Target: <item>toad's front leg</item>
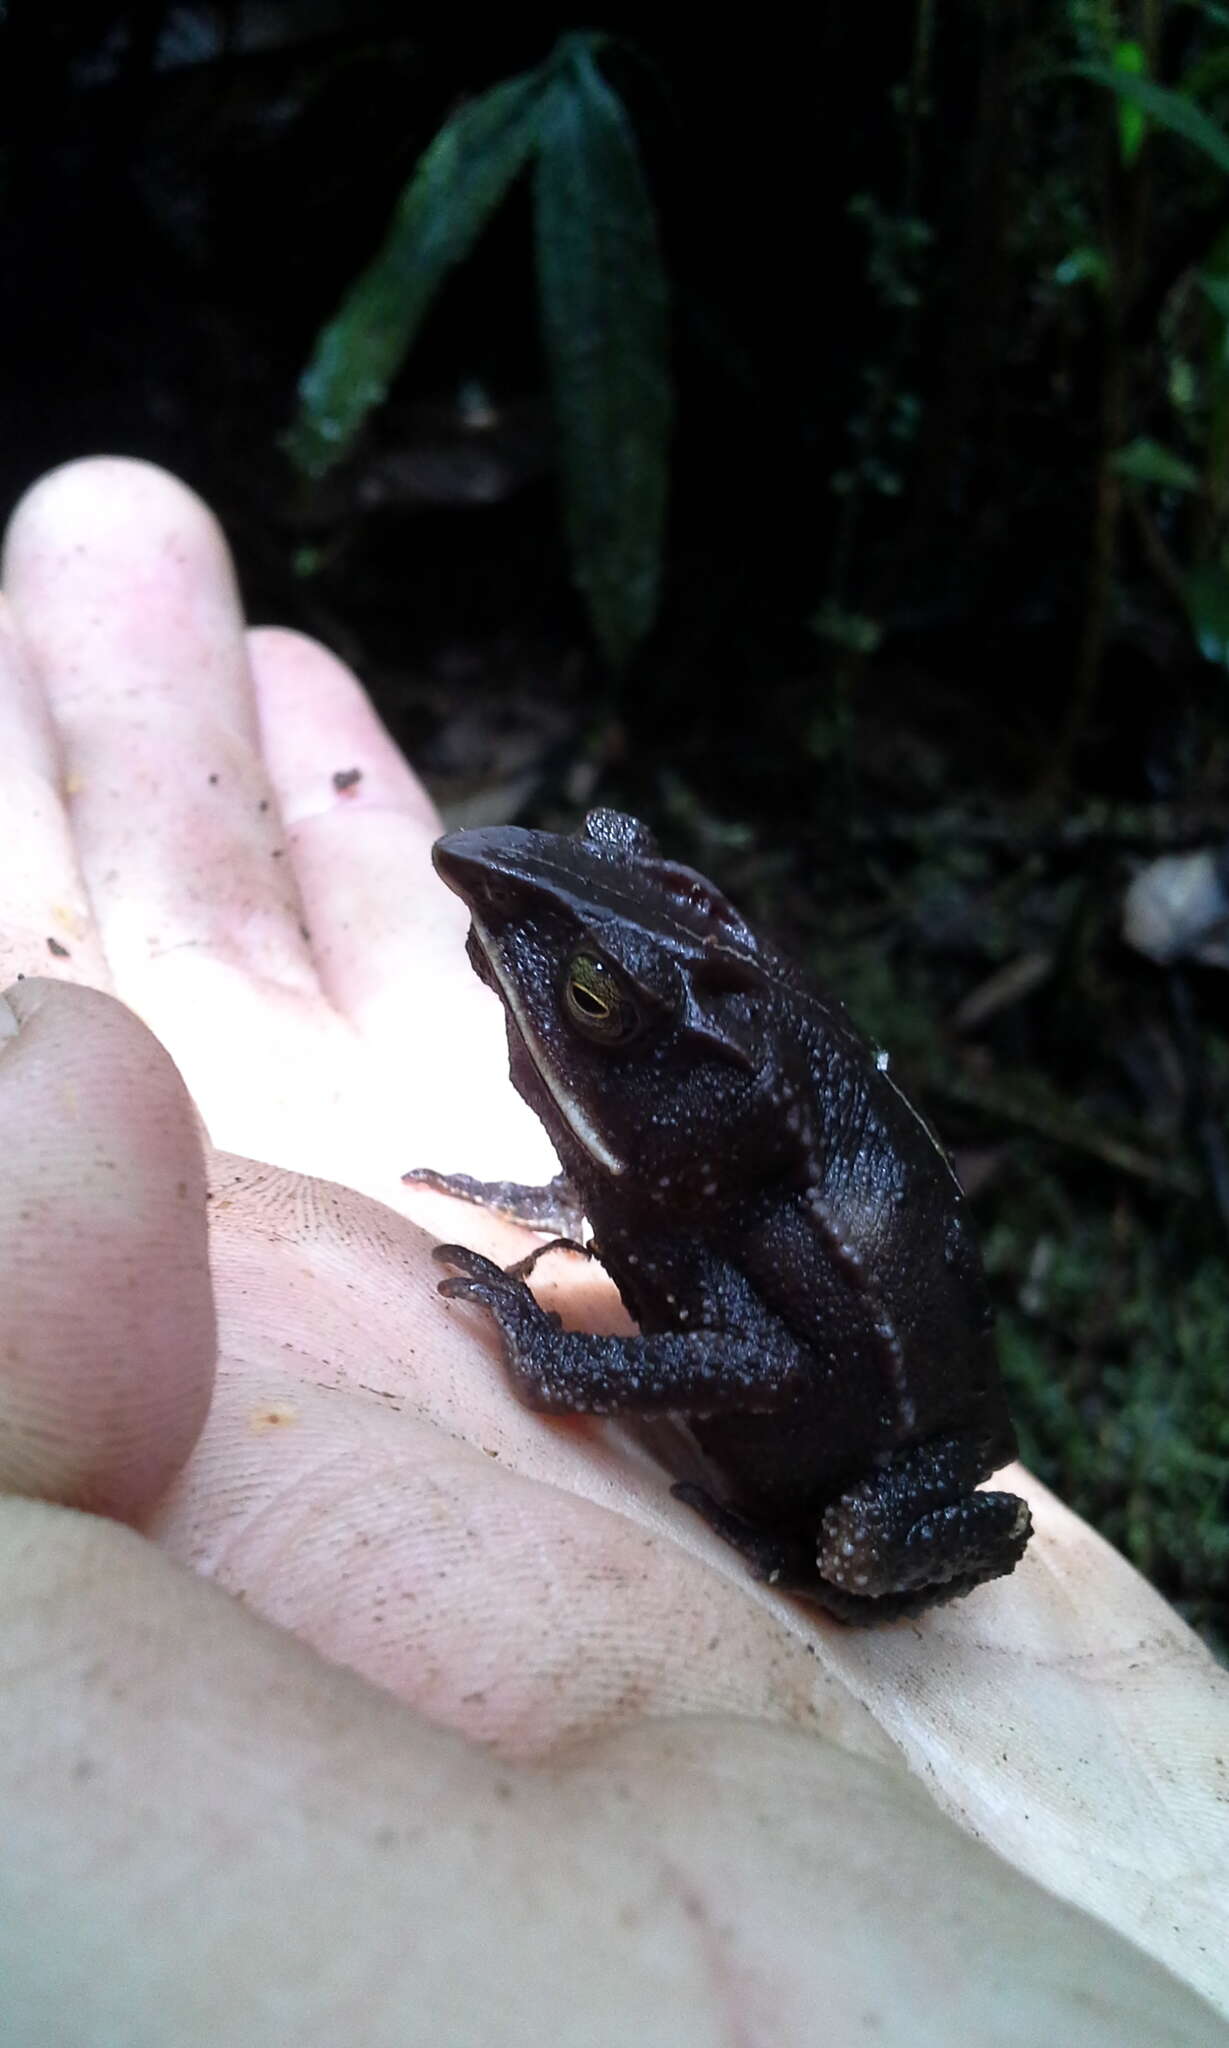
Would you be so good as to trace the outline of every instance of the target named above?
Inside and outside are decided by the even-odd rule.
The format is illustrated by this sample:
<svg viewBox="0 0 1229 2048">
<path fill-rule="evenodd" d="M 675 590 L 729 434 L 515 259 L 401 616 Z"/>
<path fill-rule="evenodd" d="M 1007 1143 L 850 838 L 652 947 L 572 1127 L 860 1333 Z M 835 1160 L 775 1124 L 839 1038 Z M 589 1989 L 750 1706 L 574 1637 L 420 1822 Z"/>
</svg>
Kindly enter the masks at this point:
<svg viewBox="0 0 1229 2048">
<path fill-rule="evenodd" d="M 542 1308 L 515 1269 L 507 1273 L 481 1255 L 460 1246 L 438 1246 L 432 1255 L 458 1271 L 440 1283 L 440 1292 L 448 1298 L 478 1301 L 493 1315 L 501 1334 L 506 1368 L 519 1397 L 528 1407 L 547 1413 L 646 1413 L 674 1410 L 703 1415 L 771 1410 L 796 1389 L 801 1357 L 767 1358 L 763 1342 L 720 1329 L 699 1329 L 623 1337 L 564 1331 L 558 1317 Z"/>
<path fill-rule="evenodd" d="M 578 1239 L 584 1223 L 583 1205 L 579 1192 L 564 1173 L 557 1174 L 548 1184 L 536 1185 L 508 1182 L 484 1182 L 462 1173 L 445 1173 L 429 1168 L 414 1168 L 401 1174 L 403 1184 L 422 1186 L 484 1208 L 497 1215 L 531 1229 L 548 1231 L 571 1240 Z"/>
</svg>

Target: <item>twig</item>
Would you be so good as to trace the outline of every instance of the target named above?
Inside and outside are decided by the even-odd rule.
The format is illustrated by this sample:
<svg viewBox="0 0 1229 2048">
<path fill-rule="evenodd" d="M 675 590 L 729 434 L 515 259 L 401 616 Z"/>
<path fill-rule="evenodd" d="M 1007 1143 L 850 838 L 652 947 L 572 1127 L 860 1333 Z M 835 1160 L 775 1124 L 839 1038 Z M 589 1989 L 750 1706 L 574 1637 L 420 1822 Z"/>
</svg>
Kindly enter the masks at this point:
<svg viewBox="0 0 1229 2048">
<path fill-rule="evenodd" d="M 1141 1147 L 1096 1127 L 1073 1106 L 1060 1100 L 1043 1102 L 992 1084 L 971 1081 L 965 1076 L 948 1076 L 937 1079 L 934 1087 L 948 1098 L 998 1120 L 1012 1123 L 1064 1148 L 1094 1158 L 1115 1170 L 1193 1198 L 1201 1192 L 1200 1179 L 1181 1164 L 1159 1159 Z"/>
</svg>

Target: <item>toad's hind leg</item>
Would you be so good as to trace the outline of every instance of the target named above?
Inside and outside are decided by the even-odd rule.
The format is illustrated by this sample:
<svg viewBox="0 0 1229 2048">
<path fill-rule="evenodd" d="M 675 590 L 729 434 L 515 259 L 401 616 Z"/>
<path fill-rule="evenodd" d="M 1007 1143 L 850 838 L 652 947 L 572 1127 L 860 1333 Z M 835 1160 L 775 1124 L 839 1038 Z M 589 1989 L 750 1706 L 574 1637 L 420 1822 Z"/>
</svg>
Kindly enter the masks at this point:
<svg viewBox="0 0 1229 2048">
<path fill-rule="evenodd" d="M 713 1531 L 741 1556 L 753 1576 L 779 1590 L 823 1607 L 832 1617 L 848 1624 L 865 1626 L 897 1619 L 970 1590 L 975 1581 L 953 1582 L 939 1590 L 873 1599 L 861 1594 L 847 1593 L 821 1580 L 815 1558 L 814 1523 L 808 1523 L 806 1535 L 792 1529 L 758 1523 L 719 1501 L 697 1485 L 682 1482 L 671 1489 L 673 1496 L 693 1508 Z"/>
<path fill-rule="evenodd" d="M 1028 1541 L 1032 1527 L 1026 1502 L 1011 1494 L 973 1490 L 988 1467 L 984 1447 L 974 1438 L 952 1437 L 912 1448 L 848 1491 L 825 1510 L 818 1530 L 758 1522 L 688 1483 L 671 1490 L 742 1556 L 755 1577 L 823 1607 L 838 1620 L 864 1626 L 899 1619 L 960 1598 L 985 1581 L 1012 1571 Z"/>
<path fill-rule="evenodd" d="M 774 1526 L 759 1523 L 720 1502 L 697 1484 L 679 1483 L 671 1487 L 672 1496 L 695 1510 L 715 1533 L 740 1554 L 755 1577 L 787 1591 L 815 1591 L 818 1578 L 812 1542 Z"/>
<path fill-rule="evenodd" d="M 977 1481 L 988 1473 L 984 1445 L 972 1435 L 947 1437 L 913 1447 L 847 1491 L 823 1513 L 817 1557 L 821 1579 L 845 1595 L 880 1605 L 910 1599 L 917 1606 L 950 1599 L 985 1581 L 1010 1572 L 1023 1554 L 1032 1529 L 1027 1503 L 1008 1492 L 976 1492 Z"/>
</svg>

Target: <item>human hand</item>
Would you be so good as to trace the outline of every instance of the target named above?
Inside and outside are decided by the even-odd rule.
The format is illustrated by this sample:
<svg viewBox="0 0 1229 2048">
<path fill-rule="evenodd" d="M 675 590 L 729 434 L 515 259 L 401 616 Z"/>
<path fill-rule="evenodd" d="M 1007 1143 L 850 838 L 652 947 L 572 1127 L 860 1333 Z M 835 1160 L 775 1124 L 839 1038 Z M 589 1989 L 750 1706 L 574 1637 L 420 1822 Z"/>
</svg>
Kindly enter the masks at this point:
<svg viewBox="0 0 1229 2048">
<path fill-rule="evenodd" d="M 0 967 L 114 990 L 172 1052 L 215 1142 L 249 1157 L 211 1159 L 213 1295 L 207 1281 L 196 1133 L 176 1078 L 135 1023 L 97 998 L 48 986 L 18 989 L 0 1071 L 8 1158 L 7 1396 L 0 1395 L 0 1480 L 15 1492 L 94 1507 L 143 1528 L 164 1556 L 112 1524 L 16 1502 L 3 1511 L 5 1642 L 30 1657 L 23 1740 L 10 1747 L 5 1805 L 39 1791 L 28 1864 L 65 1886 L 61 1843 L 110 1844 L 129 1900 L 163 1899 L 211 1846 L 195 1895 L 147 1927 L 154 1946 L 200 1919 L 202 1973 L 235 1954 L 226 1901 L 255 1902 L 252 1964 L 270 1970 L 269 1912 L 280 1897 L 279 1960 L 320 1998 L 321 1954 L 362 2000 L 389 1944 L 422 1927 L 456 1974 L 461 1913 L 469 1914 L 475 2000 L 516 1984 L 538 2031 L 576 1956 L 611 2013 L 609 2039 L 705 2040 L 734 2000 L 751 2039 L 806 2040 L 836 1995 L 884 1997 L 885 2037 L 924 2041 L 916 1974 L 993 2008 L 1004 1973 L 1024 1972 L 1040 2034 L 1081 1982 L 1114 1983 L 1109 2039 L 1222 2038 L 1129 1951 L 1019 1882 L 944 1825 L 899 1768 L 1021 1869 L 1111 1922 L 1210 1995 L 1227 2001 L 1214 1761 L 1226 1720 L 1224 1680 L 1179 1621 L 1115 1555 L 1025 1478 L 1040 1532 L 1014 1577 L 915 1624 L 856 1636 L 749 1580 L 617 1431 L 527 1416 L 503 1385 L 486 1325 L 441 1303 L 416 1217 L 505 1258 L 525 1248 L 516 1234 L 399 1183 L 410 1163 L 542 1179 L 550 1156 L 504 1079 L 501 1019 L 463 961 L 464 915 L 430 875 L 431 809 L 345 671 L 295 635 L 244 635 L 223 548 L 196 501 L 141 465 L 97 463 L 53 475 L 24 504 L 10 540 L 8 583 L 20 649 L 0 690 Z M 589 1328 L 620 1314 L 599 1277 L 558 1260 L 535 1277 L 544 1296 Z M 174 1567 L 186 1563 L 290 1634 L 271 1634 Z M 85 1729 L 94 1770 L 66 1800 L 62 1767 Z M 321 1925 L 339 1876 L 347 1906 L 341 1963 Z M 716 1916 L 735 1968 L 724 1977 L 699 1954 Z M 102 1942 L 81 1980 L 126 1995 Z M 400 1993 L 421 1997 L 423 1956 L 398 1952 Z M 933 2038 L 968 2030 L 970 2008 L 946 2006 Z M 407 2039 L 403 2008 L 389 1995 L 389 2038 Z M 663 1974 L 628 1966 L 662 1941 Z M 329 1666 L 373 1679 L 413 1715 Z M 504 1763 L 440 1730 L 483 1738 Z M 621 1910 L 641 1932 L 611 1939 Z"/>
</svg>

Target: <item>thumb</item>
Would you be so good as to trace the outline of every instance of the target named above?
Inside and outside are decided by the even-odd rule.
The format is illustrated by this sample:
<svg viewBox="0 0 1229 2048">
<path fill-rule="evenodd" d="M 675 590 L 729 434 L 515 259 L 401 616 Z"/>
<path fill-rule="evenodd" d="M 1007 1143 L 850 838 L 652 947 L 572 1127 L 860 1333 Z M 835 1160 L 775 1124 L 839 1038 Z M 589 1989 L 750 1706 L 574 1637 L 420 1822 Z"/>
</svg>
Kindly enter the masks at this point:
<svg viewBox="0 0 1229 2048">
<path fill-rule="evenodd" d="M 0 1000 L 0 1118 L 6 1168 L 0 1187 L 0 1488 L 132 1519 L 160 1494 L 189 1455 L 208 1409 L 215 1356 L 215 1321 L 207 1252 L 205 1168 L 194 1108 L 171 1058 L 131 1012 L 97 990 L 35 978 L 15 984 Z"/>
</svg>

